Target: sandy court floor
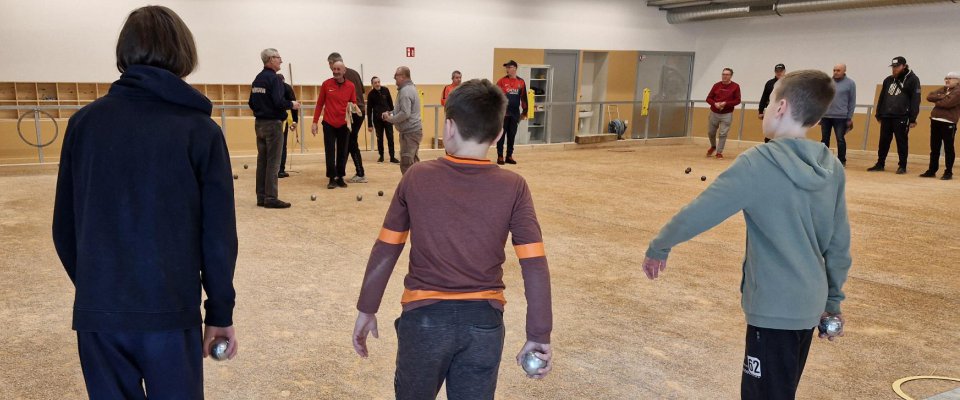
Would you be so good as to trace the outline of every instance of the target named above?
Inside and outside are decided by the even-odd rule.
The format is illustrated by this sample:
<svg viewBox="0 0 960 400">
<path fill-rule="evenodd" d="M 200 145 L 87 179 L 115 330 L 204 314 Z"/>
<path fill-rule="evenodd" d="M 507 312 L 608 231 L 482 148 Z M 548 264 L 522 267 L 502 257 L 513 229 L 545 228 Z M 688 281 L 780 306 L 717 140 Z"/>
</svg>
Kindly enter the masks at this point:
<svg viewBox="0 0 960 400">
<path fill-rule="evenodd" d="M 744 222 L 739 215 L 674 250 L 664 277 L 654 283 L 645 279 L 639 267 L 648 241 L 674 213 L 706 187 L 732 160 L 738 146 L 730 144 L 724 161 L 702 158 L 703 145 L 642 145 L 560 151 L 517 150 L 518 166 L 507 166 L 523 175 L 530 184 L 543 230 L 553 279 L 555 371 L 544 381 L 528 380 L 511 360 L 524 342 L 524 301 L 518 263 L 509 245 L 505 267 L 507 336 L 497 395 L 504 399 L 738 399 L 745 323 L 739 304 L 740 265 L 744 246 Z M 356 312 L 354 307 L 366 261 L 400 174 L 396 165 L 370 162 L 375 158 L 366 152 L 368 183 L 327 191 L 320 156 L 295 158 L 292 177 L 281 180 L 280 197 L 294 204 L 289 210 L 267 210 L 255 207 L 253 159 L 234 160 L 240 252 L 235 283 L 238 294 L 235 320 L 240 342 L 240 356 L 229 362 L 205 361 L 208 399 L 391 399 L 396 337 L 392 324 L 397 316 L 407 258 L 405 250 L 389 286 L 379 315 L 380 339 L 372 341 L 370 359 L 355 356 L 349 341 Z M 854 264 L 846 288 L 847 337 L 837 342 L 814 341 L 798 395 L 802 399 L 897 399 L 889 385 L 899 378 L 916 375 L 960 376 L 960 278 L 957 263 L 960 258 L 960 181 L 921 180 L 922 160 L 910 165 L 910 175 L 864 172 L 872 161 L 865 157 L 849 160 L 847 193 L 852 227 Z M 85 396 L 70 319 L 73 289 L 57 259 L 49 234 L 56 173 L 49 168 L 0 169 L 0 361 L 0 399 L 77 399 Z M 904 390 L 921 399 L 959 387 L 957 383 L 924 381 L 904 384 Z"/>
</svg>

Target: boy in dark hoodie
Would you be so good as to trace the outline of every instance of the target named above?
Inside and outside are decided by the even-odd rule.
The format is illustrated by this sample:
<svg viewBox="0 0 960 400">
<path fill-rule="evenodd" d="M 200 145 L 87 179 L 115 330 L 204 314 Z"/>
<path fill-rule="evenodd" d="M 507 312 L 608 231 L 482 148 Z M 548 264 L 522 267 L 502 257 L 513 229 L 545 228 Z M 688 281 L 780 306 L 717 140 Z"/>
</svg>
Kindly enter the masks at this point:
<svg viewBox="0 0 960 400">
<path fill-rule="evenodd" d="M 237 250 L 233 184 L 229 156 L 223 134 L 211 118 L 212 102 L 181 79 L 196 68 L 196 48 L 190 31 L 174 12 L 163 6 L 146 6 L 130 13 L 117 42 L 117 66 L 123 76 L 111 86 L 108 94 L 70 117 L 62 148 L 53 217 L 53 242 L 63 265 L 76 290 L 73 317 L 83 375 L 90 399 L 203 399 L 202 357 L 208 356 L 214 338 L 228 338 L 227 358 L 235 356 L 238 343 L 232 320 L 235 297 L 233 281 Z M 205 316 L 201 321 L 201 290 L 206 293 Z"/>
<path fill-rule="evenodd" d="M 805 139 L 806 130 L 821 118 L 834 95 L 834 85 L 830 77 L 820 71 L 806 70 L 788 74 L 776 84 L 763 121 L 764 134 L 772 141 L 747 150 L 696 199 L 681 210 L 649 244 L 642 269 L 648 278 L 655 279 L 665 268 L 668 254 L 673 247 L 720 223 L 735 213 L 743 211 L 747 229 L 746 254 L 743 262 L 742 305 L 747 320 L 746 347 L 741 386 L 742 399 L 793 399 L 806 361 L 814 327 L 826 315 L 841 316 L 840 304 L 844 297 L 842 290 L 851 262 L 849 251 L 850 233 L 844 193 L 845 178 L 843 165 L 823 144 Z"/>
<path fill-rule="evenodd" d="M 914 128 L 918 117 L 921 98 L 921 82 L 914 72 L 910 70 L 904 57 L 898 56 L 893 59 L 890 65 L 893 73 L 885 79 L 881 87 L 875 116 L 880 125 L 880 134 L 877 163 L 867 171 L 884 171 L 885 163 L 892 139 L 895 137 L 899 159 L 897 174 L 905 174 L 906 170 L 908 154 L 908 137 L 909 129 Z"/>
</svg>

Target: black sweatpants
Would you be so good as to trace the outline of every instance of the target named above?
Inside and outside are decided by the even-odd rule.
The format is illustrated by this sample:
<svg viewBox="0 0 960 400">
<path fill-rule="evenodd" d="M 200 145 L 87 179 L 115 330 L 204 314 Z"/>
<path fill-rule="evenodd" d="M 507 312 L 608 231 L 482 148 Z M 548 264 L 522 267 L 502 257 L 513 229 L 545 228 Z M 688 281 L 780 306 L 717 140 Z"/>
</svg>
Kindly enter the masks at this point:
<svg viewBox="0 0 960 400">
<path fill-rule="evenodd" d="M 361 115 L 352 114 L 352 124 L 349 136 L 349 153 L 355 166 L 357 176 L 364 177 L 365 175 L 360 151 L 358 143 L 359 133 L 365 118 Z"/>
<path fill-rule="evenodd" d="M 199 400 L 203 398 L 202 329 L 198 327 L 182 330 L 151 332 L 77 332 L 77 338 L 80 362 L 89 398 L 93 400 L 106 399 L 174 399 Z"/>
<path fill-rule="evenodd" d="M 945 122 L 937 120 L 931 120 L 931 134 L 930 143 L 931 151 L 930 156 L 929 171 L 936 172 L 939 168 L 939 160 L 942 143 L 945 155 L 945 173 L 952 173 L 952 169 L 955 159 L 955 151 L 954 142 L 958 124 Z"/>
<path fill-rule="evenodd" d="M 741 386 L 741 400 L 791 400 L 795 398 L 796 391 L 803 371 L 813 336 L 813 328 L 801 330 L 784 330 L 756 327 L 748 324 L 746 332 L 746 345 Z"/>
<path fill-rule="evenodd" d="M 494 399 L 505 334 L 502 312 L 494 308 L 486 301 L 443 301 L 408 311 L 404 311 L 395 323 L 398 337 L 398 349 L 395 378 L 396 400 L 435 399 L 442 385 L 446 382 L 447 398 L 465 400 Z"/>
<path fill-rule="evenodd" d="M 282 155 L 281 155 L 279 171 L 281 173 L 285 172 L 285 169 L 287 156 L 288 136 L 288 132 L 291 131 L 291 126 L 284 122 L 283 125 L 283 136 Z"/>
<path fill-rule="evenodd" d="M 322 121 L 326 168 L 326 176 L 329 178 L 343 178 L 346 174 L 346 163 L 348 155 L 348 141 L 350 132 L 346 125 L 336 128 Z"/>
<path fill-rule="evenodd" d="M 884 166 L 893 138 L 895 137 L 899 159 L 899 167 L 906 168 L 907 164 L 908 150 L 908 142 L 909 122 L 907 118 L 880 118 L 880 134 L 877 165 Z"/>
<path fill-rule="evenodd" d="M 375 128 L 377 141 L 378 152 L 380 157 L 384 157 L 384 148 L 383 143 L 385 134 L 388 147 L 390 160 L 395 159 L 395 154 L 394 133 L 393 126 L 391 123 L 383 121 L 376 116 L 373 119 L 373 124 Z"/>
<path fill-rule="evenodd" d="M 504 119 L 503 129 L 504 133 L 499 140 L 496 145 L 498 157 L 503 157 L 504 151 L 504 142 L 506 139 L 507 148 L 506 153 L 506 157 L 512 157 L 514 149 L 514 144 L 520 118 L 507 115 Z"/>
</svg>

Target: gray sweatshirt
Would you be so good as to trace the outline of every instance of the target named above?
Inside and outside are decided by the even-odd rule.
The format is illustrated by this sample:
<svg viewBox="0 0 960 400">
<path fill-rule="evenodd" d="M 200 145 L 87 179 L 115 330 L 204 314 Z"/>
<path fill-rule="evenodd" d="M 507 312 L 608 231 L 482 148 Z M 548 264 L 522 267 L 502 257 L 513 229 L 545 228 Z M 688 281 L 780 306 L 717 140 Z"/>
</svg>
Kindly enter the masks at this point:
<svg viewBox="0 0 960 400">
<path fill-rule="evenodd" d="M 389 122 L 393 123 L 401 133 L 422 130 L 422 125 L 420 107 L 420 100 L 418 91 L 412 81 L 409 81 L 399 89 L 396 105 Z"/>
<path fill-rule="evenodd" d="M 650 244 L 646 254 L 650 258 L 665 260 L 673 247 L 709 229 L 742 210 L 747 229 L 746 252 L 742 266 L 741 302 L 748 324 L 758 327 L 789 330 L 809 329 L 817 325 L 823 312 L 839 313 L 841 301 L 845 298 L 842 288 L 851 265 L 850 246 L 850 228 L 846 209 L 844 169 L 838 159 L 821 143 L 805 139 L 777 139 L 747 150 L 702 193 L 673 217 Z"/>
<path fill-rule="evenodd" d="M 846 76 L 838 81 L 834 80 L 836 87 L 836 92 L 833 100 L 825 113 L 824 118 L 836 118 L 851 119 L 855 110 L 856 102 L 856 85 L 853 80 Z"/>
</svg>

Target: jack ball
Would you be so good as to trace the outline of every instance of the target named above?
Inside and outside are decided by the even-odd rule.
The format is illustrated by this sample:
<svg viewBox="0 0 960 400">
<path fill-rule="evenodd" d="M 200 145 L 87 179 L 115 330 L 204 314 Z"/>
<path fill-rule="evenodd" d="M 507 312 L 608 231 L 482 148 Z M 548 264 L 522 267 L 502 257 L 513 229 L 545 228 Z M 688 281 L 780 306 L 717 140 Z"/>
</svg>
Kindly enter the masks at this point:
<svg viewBox="0 0 960 400">
<path fill-rule="evenodd" d="M 239 176 L 238 174 L 234 174 L 233 177 L 234 180 L 236 180 L 240 177 Z"/>
<path fill-rule="evenodd" d="M 311 200 L 312 201 L 316 201 L 317 197 L 316 193 L 315 195 L 314 193 L 313 196 L 312 194 L 310 198 Z"/>
<path fill-rule="evenodd" d="M 701 176 L 701 181 L 706 181 L 707 179 L 707 177 L 705 176 Z"/>
<path fill-rule="evenodd" d="M 685 169 L 685 173 L 688 174 L 692 171 L 692 168 L 688 167 Z"/>
<path fill-rule="evenodd" d="M 357 195 L 356 200 L 359 201 L 357 202 L 362 201 L 363 197 L 362 195 Z"/>
<path fill-rule="evenodd" d="M 379 191 L 378 194 L 378 195 L 382 197 L 384 194 L 384 192 L 383 191 Z"/>
<path fill-rule="evenodd" d="M 244 169 L 248 169 L 249 168 L 248 164 L 244 164 L 243 167 Z"/>
</svg>

